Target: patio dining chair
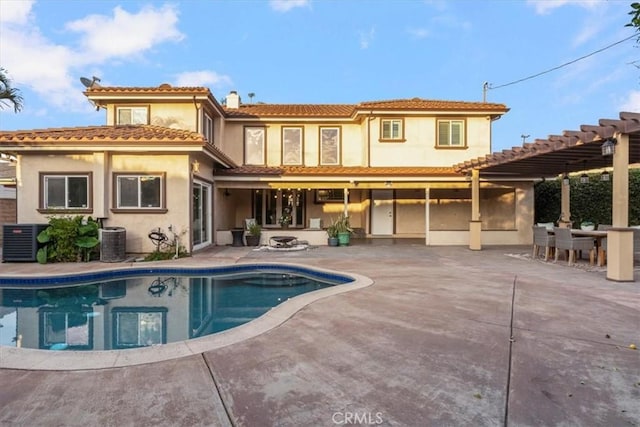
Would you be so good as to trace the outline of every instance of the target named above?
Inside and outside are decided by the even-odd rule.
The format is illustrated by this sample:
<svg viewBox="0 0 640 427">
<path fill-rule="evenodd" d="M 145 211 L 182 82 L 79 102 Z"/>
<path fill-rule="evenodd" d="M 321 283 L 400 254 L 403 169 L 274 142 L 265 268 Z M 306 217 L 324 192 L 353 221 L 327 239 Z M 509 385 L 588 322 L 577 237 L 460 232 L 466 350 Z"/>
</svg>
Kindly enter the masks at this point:
<svg viewBox="0 0 640 427">
<path fill-rule="evenodd" d="M 532 258 L 537 258 L 541 247 L 545 248 L 544 258 L 546 262 L 552 254 L 555 247 L 555 237 L 549 234 L 549 230 L 544 226 L 533 226 L 533 251 Z"/>
<path fill-rule="evenodd" d="M 590 237 L 573 237 L 570 228 L 554 227 L 556 253 L 555 254 L 555 261 L 557 262 L 559 255 L 559 251 L 564 250 L 567 254 L 567 259 L 568 265 L 572 265 L 576 259 L 576 252 L 580 258 L 583 251 L 588 251 L 590 264 L 593 265 L 595 261 L 595 250 L 594 239 Z"/>
</svg>

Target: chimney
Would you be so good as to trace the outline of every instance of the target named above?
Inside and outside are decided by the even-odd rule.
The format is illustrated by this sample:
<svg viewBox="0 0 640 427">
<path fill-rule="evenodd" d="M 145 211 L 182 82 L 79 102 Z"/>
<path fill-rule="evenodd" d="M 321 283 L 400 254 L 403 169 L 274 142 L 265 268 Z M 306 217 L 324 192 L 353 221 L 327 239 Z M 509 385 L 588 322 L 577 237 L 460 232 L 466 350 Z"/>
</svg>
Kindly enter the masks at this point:
<svg viewBox="0 0 640 427">
<path fill-rule="evenodd" d="M 226 107 L 230 109 L 238 109 L 240 105 L 240 98 L 236 91 L 230 91 L 226 98 Z"/>
</svg>

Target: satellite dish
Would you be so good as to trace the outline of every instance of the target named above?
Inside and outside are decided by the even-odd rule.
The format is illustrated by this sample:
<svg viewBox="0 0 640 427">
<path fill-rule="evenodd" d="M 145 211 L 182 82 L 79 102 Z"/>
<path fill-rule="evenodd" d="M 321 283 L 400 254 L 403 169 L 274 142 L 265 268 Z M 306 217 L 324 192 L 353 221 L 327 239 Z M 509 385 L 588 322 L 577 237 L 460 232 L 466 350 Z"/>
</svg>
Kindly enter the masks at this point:
<svg viewBox="0 0 640 427">
<path fill-rule="evenodd" d="M 84 77 L 80 77 L 80 81 L 85 87 L 89 89 L 95 86 L 100 88 L 100 86 L 97 82 L 101 81 L 101 79 L 93 75 L 92 79 L 91 79 Z"/>
</svg>

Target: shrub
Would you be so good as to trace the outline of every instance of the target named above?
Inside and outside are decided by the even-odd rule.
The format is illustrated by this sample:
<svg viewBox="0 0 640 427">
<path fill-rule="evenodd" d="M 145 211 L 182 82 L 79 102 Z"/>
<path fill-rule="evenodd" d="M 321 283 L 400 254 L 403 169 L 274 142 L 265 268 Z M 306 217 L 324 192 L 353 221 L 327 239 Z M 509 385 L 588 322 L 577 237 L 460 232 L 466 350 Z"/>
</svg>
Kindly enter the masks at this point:
<svg viewBox="0 0 640 427">
<path fill-rule="evenodd" d="M 97 254 L 97 247 L 99 243 L 98 236 L 98 223 L 90 217 L 85 219 L 82 215 L 74 217 L 50 217 L 48 227 L 40 233 L 37 237 L 38 242 L 44 245 L 37 251 L 37 260 L 39 263 L 56 262 L 71 262 L 90 261 L 92 254 Z"/>
</svg>

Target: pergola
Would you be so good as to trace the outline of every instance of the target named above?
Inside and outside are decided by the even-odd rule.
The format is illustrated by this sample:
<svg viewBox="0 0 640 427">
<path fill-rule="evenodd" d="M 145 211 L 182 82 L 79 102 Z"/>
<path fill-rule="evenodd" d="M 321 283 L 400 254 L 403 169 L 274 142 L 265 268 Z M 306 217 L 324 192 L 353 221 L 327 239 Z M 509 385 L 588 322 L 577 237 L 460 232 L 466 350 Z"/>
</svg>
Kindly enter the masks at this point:
<svg viewBox="0 0 640 427">
<path fill-rule="evenodd" d="M 613 184 L 612 228 L 608 234 L 608 243 L 609 261 L 607 265 L 607 278 L 616 281 L 633 281 L 633 234 L 628 223 L 629 194 L 628 171 L 630 164 L 640 163 L 640 113 L 621 112 L 618 119 L 600 119 L 598 125 L 581 125 L 579 131 L 565 131 L 560 135 L 554 135 L 507 150 L 464 162 L 454 166 L 457 172 L 470 174 L 472 183 L 472 220 L 470 226 L 470 249 L 481 249 L 481 230 L 479 218 L 479 188 L 480 176 L 491 179 L 504 178 L 547 178 L 590 169 L 613 168 L 614 179 Z M 561 223 L 570 227 L 569 186 L 562 185 L 562 214 Z M 605 153 L 606 149 L 614 153 Z"/>
</svg>

